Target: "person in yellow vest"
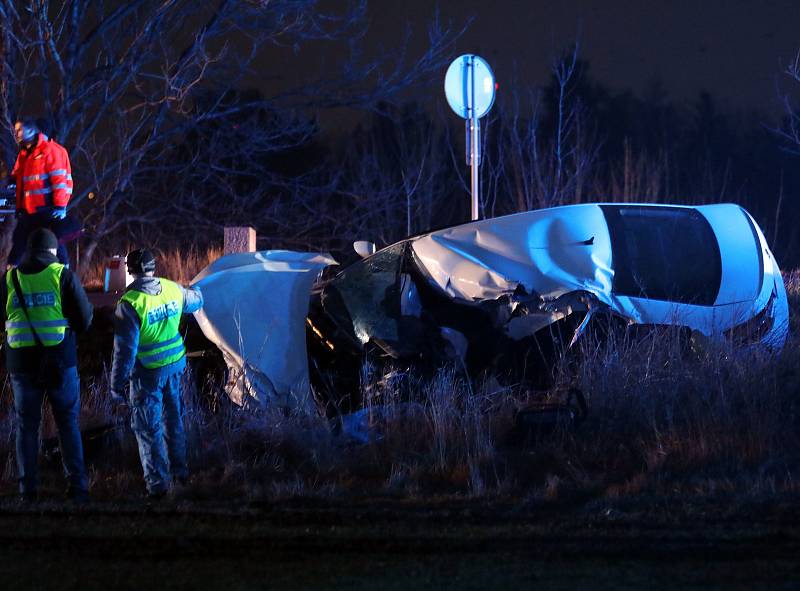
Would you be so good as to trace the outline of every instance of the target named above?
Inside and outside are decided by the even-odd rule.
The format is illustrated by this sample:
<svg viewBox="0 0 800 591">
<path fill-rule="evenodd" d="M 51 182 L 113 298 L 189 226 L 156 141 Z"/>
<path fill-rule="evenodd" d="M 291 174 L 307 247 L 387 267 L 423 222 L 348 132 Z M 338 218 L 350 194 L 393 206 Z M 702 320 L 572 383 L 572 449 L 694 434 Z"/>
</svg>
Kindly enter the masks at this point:
<svg viewBox="0 0 800 591">
<path fill-rule="evenodd" d="M 146 249 L 137 249 L 128 254 L 126 260 L 128 270 L 134 279 L 118 303 L 114 315 L 114 347 L 111 380 L 111 398 L 118 403 L 128 403 L 131 409 L 131 427 L 136 437 L 148 495 L 152 499 L 164 497 L 173 482 L 184 483 L 188 477 L 181 391 L 181 381 L 186 366 L 184 344 L 179 329 L 181 314 L 198 311 L 204 303 L 199 289 L 185 289 L 172 281 L 155 277 L 156 262 L 153 253 Z M 127 399 L 124 393 L 127 380 L 131 381 Z"/>
<path fill-rule="evenodd" d="M 37 462 L 42 405 L 45 395 L 50 404 L 58 431 L 63 466 L 68 482 L 67 496 L 79 504 L 88 501 L 88 486 L 78 421 L 80 406 L 79 381 L 76 365 L 76 334 L 85 331 L 91 323 L 93 309 L 77 277 L 57 260 L 58 239 L 50 230 L 41 228 L 33 231 L 28 237 L 27 250 L 19 266 L 8 271 L 0 286 L 0 299 L 5 329 L 6 365 L 12 386 L 17 417 L 16 446 L 20 496 L 24 502 L 37 499 Z"/>
</svg>

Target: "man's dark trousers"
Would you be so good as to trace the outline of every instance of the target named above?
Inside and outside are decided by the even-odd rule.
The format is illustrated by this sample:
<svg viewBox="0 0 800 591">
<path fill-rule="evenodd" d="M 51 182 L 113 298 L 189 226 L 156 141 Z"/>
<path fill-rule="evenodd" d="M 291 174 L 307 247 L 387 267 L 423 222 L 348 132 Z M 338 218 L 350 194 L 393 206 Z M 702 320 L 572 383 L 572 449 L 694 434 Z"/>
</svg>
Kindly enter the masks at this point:
<svg viewBox="0 0 800 591">
<path fill-rule="evenodd" d="M 17 373 L 10 374 L 18 423 L 16 437 L 16 448 L 20 493 L 25 494 L 35 494 L 38 485 L 37 470 L 37 462 L 39 447 L 39 433 L 43 400 L 46 395 L 52 409 L 57 428 L 64 470 L 71 492 L 82 492 L 88 490 L 88 482 L 84 464 L 81 437 L 78 425 L 78 416 L 80 408 L 79 393 L 79 380 L 76 366 L 59 370 L 60 374 L 52 377 L 52 385 L 41 385 L 39 381 L 41 377 L 33 374 Z"/>
<path fill-rule="evenodd" d="M 25 253 L 28 237 L 36 228 L 47 228 L 54 232 L 59 241 L 57 256 L 59 262 L 69 267 L 69 258 L 67 249 L 62 239 L 66 227 L 73 225 L 64 220 L 55 219 L 47 212 L 38 212 L 34 214 L 23 213 L 19 215 L 12 237 L 12 247 L 8 257 L 8 264 L 19 265 Z"/>
</svg>

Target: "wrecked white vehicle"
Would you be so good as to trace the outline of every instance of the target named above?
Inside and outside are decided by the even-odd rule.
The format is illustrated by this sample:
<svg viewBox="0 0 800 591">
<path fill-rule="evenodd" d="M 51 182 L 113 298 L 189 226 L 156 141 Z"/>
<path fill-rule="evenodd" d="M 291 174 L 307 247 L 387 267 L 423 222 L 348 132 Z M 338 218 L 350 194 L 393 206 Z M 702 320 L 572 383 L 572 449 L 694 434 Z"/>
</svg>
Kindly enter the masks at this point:
<svg viewBox="0 0 800 591">
<path fill-rule="evenodd" d="M 478 221 L 420 235 L 395 243 L 352 265 L 314 289 L 308 317 L 308 349 L 312 383 L 327 401 L 329 414 L 350 410 L 360 404 L 359 375 L 365 359 L 395 367 L 436 367 L 444 363 L 460 363 L 473 377 L 485 371 L 546 388 L 554 363 L 581 338 L 593 317 L 610 315 L 628 325 L 670 325 L 714 339 L 730 339 L 738 345 L 759 344 L 776 351 L 783 346 L 788 330 L 788 307 L 782 275 L 760 229 L 749 214 L 738 205 L 683 206 L 609 203 L 572 205 Z"/>
</svg>

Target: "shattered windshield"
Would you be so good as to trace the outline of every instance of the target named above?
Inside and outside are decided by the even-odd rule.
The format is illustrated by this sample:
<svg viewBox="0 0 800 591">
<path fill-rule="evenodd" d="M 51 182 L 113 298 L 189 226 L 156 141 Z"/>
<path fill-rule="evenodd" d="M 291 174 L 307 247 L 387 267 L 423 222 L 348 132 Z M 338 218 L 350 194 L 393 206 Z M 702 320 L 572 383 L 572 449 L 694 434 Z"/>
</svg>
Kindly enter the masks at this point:
<svg viewBox="0 0 800 591">
<path fill-rule="evenodd" d="M 601 206 L 608 222 L 612 246 L 614 271 L 613 291 L 621 295 L 702 305 L 713 305 L 716 300 L 721 281 L 721 261 L 719 247 L 713 231 L 707 220 L 696 209 L 675 207 L 621 206 Z"/>
<path fill-rule="evenodd" d="M 340 303 L 344 306 L 351 321 L 356 338 L 363 343 L 367 342 L 371 336 L 377 336 L 385 340 L 394 341 L 398 339 L 397 319 L 399 315 L 398 284 L 406 242 L 401 242 L 385 249 L 347 268 L 332 281 L 330 287 L 338 291 L 341 296 Z M 328 310 L 336 314 L 335 310 Z"/>
</svg>

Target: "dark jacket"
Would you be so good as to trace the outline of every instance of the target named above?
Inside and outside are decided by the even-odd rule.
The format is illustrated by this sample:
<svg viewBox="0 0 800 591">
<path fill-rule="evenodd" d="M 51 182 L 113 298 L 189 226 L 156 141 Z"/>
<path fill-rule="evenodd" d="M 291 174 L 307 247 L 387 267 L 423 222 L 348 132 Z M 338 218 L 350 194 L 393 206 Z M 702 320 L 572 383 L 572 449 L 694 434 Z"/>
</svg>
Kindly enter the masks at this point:
<svg viewBox="0 0 800 591">
<path fill-rule="evenodd" d="M 91 324 L 93 309 L 79 280 L 69 269 L 64 269 L 61 276 L 62 311 L 69 324 L 63 341 L 56 346 L 39 348 L 38 346 L 13 349 L 6 344 L 6 368 L 9 373 L 36 373 L 41 365 L 42 355 L 51 356 L 54 363 L 63 368 L 77 366 L 76 343 L 75 333 L 85 332 Z M 56 256 L 46 251 L 28 253 L 18 268 L 20 273 L 29 274 L 41 272 L 49 265 L 58 261 Z M 0 282 L 0 314 L 4 328 L 6 319 L 7 287 L 5 275 Z"/>
</svg>

